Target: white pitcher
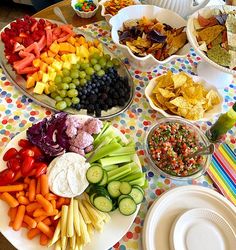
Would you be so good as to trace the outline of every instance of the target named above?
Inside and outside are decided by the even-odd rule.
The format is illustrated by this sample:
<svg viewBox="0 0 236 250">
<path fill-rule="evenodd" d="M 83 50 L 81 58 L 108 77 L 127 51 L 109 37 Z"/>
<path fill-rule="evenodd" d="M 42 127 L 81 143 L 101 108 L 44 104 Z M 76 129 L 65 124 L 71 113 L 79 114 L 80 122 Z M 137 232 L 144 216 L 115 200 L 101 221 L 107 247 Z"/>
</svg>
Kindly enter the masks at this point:
<svg viewBox="0 0 236 250">
<path fill-rule="evenodd" d="M 198 1 L 200 0 L 145 0 L 141 2 L 145 4 L 155 5 L 159 7 L 169 9 L 177 13 L 183 17 L 185 18 L 190 15 L 194 12 L 201 8 L 202 8 L 211 0 L 202 0 L 199 4 Z"/>
</svg>

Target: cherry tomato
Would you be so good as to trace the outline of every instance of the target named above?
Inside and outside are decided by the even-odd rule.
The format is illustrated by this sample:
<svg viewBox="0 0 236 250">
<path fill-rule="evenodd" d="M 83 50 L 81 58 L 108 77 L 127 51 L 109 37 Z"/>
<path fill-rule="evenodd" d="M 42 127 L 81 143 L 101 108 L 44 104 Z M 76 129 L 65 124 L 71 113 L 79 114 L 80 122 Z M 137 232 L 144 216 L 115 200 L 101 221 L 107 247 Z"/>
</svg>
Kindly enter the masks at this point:
<svg viewBox="0 0 236 250">
<path fill-rule="evenodd" d="M 14 178 L 15 174 L 15 172 L 14 172 L 10 169 L 6 169 L 0 172 L 0 186 L 11 184 Z"/>
<path fill-rule="evenodd" d="M 34 156 L 34 151 L 30 149 L 26 148 L 27 149 L 21 149 L 19 152 L 20 156 L 23 158 L 28 157 L 26 156 L 30 157 L 34 157 L 35 155 Z"/>
<path fill-rule="evenodd" d="M 9 148 L 11 149 L 7 150 L 3 157 L 3 160 L 6 161 L 7 161 L 14 157 L 18 155 L 18 151 L 14 148 Z"/>
<path fill-rule="evenodd" d="M 10 159 L 7 163 L 7 167 L 15 172 L 16 172 L 21 168 L 20 159 L 14 158 Z"/>
<path fill-rule="evenodd" d="M 42 156 L 42 152 L 37 146 L 33 146 L 30 148 L 34 153 L 34 158 L 36 158 L 36 159 Z"/>
<path fill-rule="evenodd" d="M 21 168 L 21 172 L 24 177 L 26 177 L 30 172 L 33 168 L 34 158 L 30 157 L 31 156 L 26 156 L 23 160 L 22 166 Z"/>
<path fill-rule="evenodd" d="M 18 142 L 18 145 L 23 148 L 28 148 L 32 146 L 32 145 L 28 140 L 24 139 L 20 139 Z"/>
<path fill-rule="evenodd" d="M 44 163 L 40 162 L 36 163 L 34 163 L 34 167 L 36 167 L 36 171 L 35 176 L 37 178 L 41 176 L 41 175 L 46 173 L 47 167 L 48 166 Z"/>
</svg>

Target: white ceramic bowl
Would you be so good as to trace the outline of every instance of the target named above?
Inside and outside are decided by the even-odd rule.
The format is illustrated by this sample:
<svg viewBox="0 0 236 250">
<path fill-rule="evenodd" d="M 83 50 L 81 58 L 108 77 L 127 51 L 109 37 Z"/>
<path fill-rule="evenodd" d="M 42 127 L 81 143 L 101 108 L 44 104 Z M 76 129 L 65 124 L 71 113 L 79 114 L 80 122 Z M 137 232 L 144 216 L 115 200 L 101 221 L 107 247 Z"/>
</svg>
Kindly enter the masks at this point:
<svg viewBox="0 0 236 250">
<path fill-rule="evenodd" d="M 75 4 L 79 1 L 77 0 L 71 0 L 71 6 L 77 14 L 79 17 L 84 18 L 90 18 L 95 15 L 97 11 L 99 6 L 98 4 L 98 0 L 93 0 L 93 2 L 96 6 L 96 8 L 92 11 L 86 12 L 77 10 L 75 7 Z"/>
<path fill-rule="evenodd" d="M 194 82 L 201 82 L 204 87 L 208 90 L 212 89 L 216 91 L 218 94 L 220 98 L 220 103 L 217 105 L 216 105 L 210 110 L 204 113 L 204 117 L 202 119 L 196 120 L 190 120 L 191 121 L 208 121 L 209 119 L 222 112 L 223 98 L 216 87 L 210 84 L 204 80 L 204 79 L 197 76 L 192 75 L 188 75 L 191 76 Z M 152 108 L 162 114 L 163 116 L 168 117 L 181 117 L 176 114 L 172 114 L 174 115 L 168 113 L 162 109 L 159 108 L 155 105 L 150 97 L 151 97 L 152 91 L 156 85 L 156 79 L 161 76 L 159 76 L 157 77 L 152 79 L 149 83 L 145 89 L 145 95 L 148 100 L 149 103 Z M 188 121 L 189 119 L 184 118 Z"/>
<path fill-rule="evenodd" d="M 170 62 L 171 60 L 186 56 L 189 51 L 189 44 L 187 44 L 182 48 L 175 54 L 169 57 L 162 61 L 157 60 L 154 56 L 150 54 L 144 57 L 139 57 L 134 55 L 128 46 L 124 45 L 119 42 L 119 38 L 118 31 L 123 29 L 123 23 L 128 20 L 140 19 L 144 16 L 152 19 L 157 18 L 161 22 L 165 23 L 175 28 L 186 26 L 186 21 L 180 16 L 174 12 L 170 10 L 165 9 L 150 5 L 134 5 L 125 8 L 119 11 L 118 14 L 114 16 L 110 19 L 110 23 L 112 27 L 111 36 L 113 41 L 128 59 L 130 63 L 135 67 L 141 69 L 139 70 L 147 71 L 152 69 L 160 64 L 164 64 Z"/>
<path fill-rule="evenodd" d="M 104 5 L 106 1 L 107 2 L 110 0 L 101 0 L 99 3 L 100 6 L 101 4 L 101 17 L 102 15 L 109 24 L 109 20 L 113 17 L 112 16 L 111 14 L 106 14 L 106 10 Z M 134 0 L 135 4 L 140 4 L 142 3 L 138 0 Z"/>
<path fill-rule="evenodd" d="M 223 5 L 219 5 L 217 6 L 209 6 L 201 9 L 189 17 L 187 24 L 187 34 L 189 42 L 195 50 L 200 57 L 206 62 L 217 69 L 226 73 L 236 75 L 236 70 L 233 70 L 222 66 L 209 59 L 205 52 L 199 49 L 199 45 L 196 38 L 196 31 L 194 27 L 193 20 L 198 17 L 199 14 L 205 16 L 211 16 L 211 11 L 216 9 L 217 10 L 223 10 L 221 11 L 230 10 L 236 10 L 236 6 Z"/>
</svg>

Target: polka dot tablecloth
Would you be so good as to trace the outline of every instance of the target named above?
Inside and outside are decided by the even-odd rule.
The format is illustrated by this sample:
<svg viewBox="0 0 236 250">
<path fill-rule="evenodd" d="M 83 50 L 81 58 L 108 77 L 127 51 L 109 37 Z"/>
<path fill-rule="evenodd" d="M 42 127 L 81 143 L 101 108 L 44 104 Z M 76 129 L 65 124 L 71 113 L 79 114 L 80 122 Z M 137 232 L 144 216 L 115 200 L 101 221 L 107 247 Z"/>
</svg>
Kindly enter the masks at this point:
<svg viewBox="0 0 236 250">
<path fill-rule="evenodd" d="M 200 59 L 192 48 L 189 55 L 183 59 L 178 59 L 167 64 L 162 65 L 149 72 L 145 72 L 132 68 L 125 57 L 123 59 L 133 78 L 135 86 L 135 94 L 133 102 L 128 110 L 115 118 L 111 121 L 115 127 L 121 130 L 127 138 L 135 140 L 137 152 L 140 157 L 141 162 L 143 166 L 143 170 L 146 174 L 149 182 L 149 187 L 146 191 L 145 200 L 141 206 L 140 210 L 133 224 L 129 230 L 120 241 L 116 243 L 112 249 L 128 250 L 129 249 L 142 249 L 141 240 L 141 236 L 142 228 L 146 213 L 151 204 L 165 191 L 174 186 L 194 184 L 203 186 L 213 188 L 213 184 L 207 174 L 197 180 L 191 181 L 178 182 L 159 176 L 148 166 L 147 161 L 144 155 L 143 145 L 145 133 L 149 126 L 155 122 L 161 116 L 157 112 L 151 109 L 144 95 L 144 90 L 148 83 L 151 79 L 170 70 L 175 73 L 182 71 L 192 74 L 196 74 L 196 67 Z M 30 99 L 25 96 L 12 84 L 7 79 L 0 68 L 0 121 L 0 149 L 2 150 L 11 139 L 19 132 L 24 130 L 34 123 L 52 114 L 52 111 L 46 109 L 36 104 Z M 121 56 L 121 53 L 111 41 L 109 28 L 106 22 L 102 21 L 82 28 L 105 43 L 114 53 Z M 224 103 L 223 107 L 225 112 L 236 100 L 236 84 L 231 84 L 222 91 L 224 99 Z M 229 131 L 225 140 L 232 149 L 236 152 L 235 142 L 235 127 Z M 198 123 L 204 131 L 215 121 L 213 120 L 203 123 Z"/>
</svg>

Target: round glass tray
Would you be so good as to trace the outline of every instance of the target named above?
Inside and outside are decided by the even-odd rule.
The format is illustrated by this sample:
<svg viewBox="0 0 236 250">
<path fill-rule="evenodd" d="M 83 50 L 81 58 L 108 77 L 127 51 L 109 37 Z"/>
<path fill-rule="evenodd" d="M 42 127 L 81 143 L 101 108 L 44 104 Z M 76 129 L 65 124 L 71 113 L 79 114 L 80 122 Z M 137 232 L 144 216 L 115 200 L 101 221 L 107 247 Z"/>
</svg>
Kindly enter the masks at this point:
<svg viewBox="0 0 236 250">
<path fill-rule="evenodd" d="M 47 108 L 51 109 L 55 111 L 60 111 L 55 108 L 55 100 L 48 95 L 42 94 L 41 95 L 33 93 L 33 88 L 29 89 L 26 89 L 26 80 L 22 76 L 17 74 L 13 69 L 11 65 L 7 61 L 4 51 L 4 44 L 0 39 L 0 63 L 7 78 L 21 91 L 28 97 L 40 105 Z M 103 119 L 108 119 L 116 116 L 125 111 L 129 107 L 132 102 L 134 94 L 134 84 L 131 76 L 124 63 L 117 57 L 101 42 L 103 46 L 105 54 L 109 54 L 112 58 L 116 58 L 120 63 L 117 69 L 119 76 L 127 78 L 131 89 L 129 98 L 123 107 L 118 106 L 114 107 L 106 111 L 102 111 L 101 116 L 96 118 Z M 87 113 L 86 109 L 77 110 L 73 108 L 68 108 L 62 111 L 72 114 L 81 114 L 86 115 Z M 74 28 L 74 32 L 77 34 L 81 34 L 85 37 L 87 41 L 92 41 L 94 38 L 90 35 L 84 31 L 78 28 Z M 52 20 L 48 20 L 59 25 L 63 23 Z M 0 32 L 4 31 L 5 28 L 10 27 L 10 24 L 6 25 Z"/>
</svg>

